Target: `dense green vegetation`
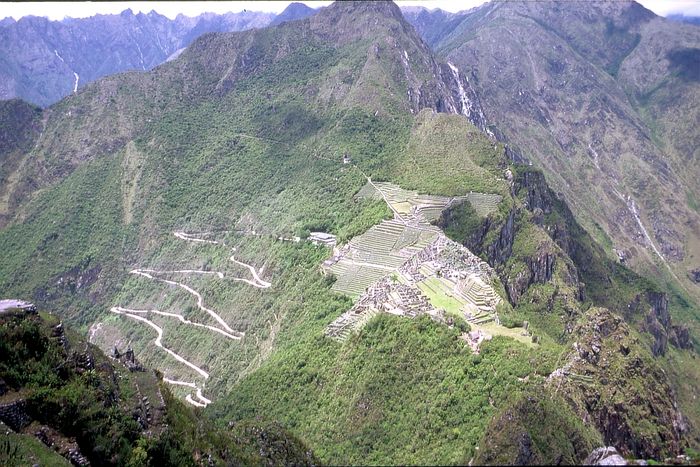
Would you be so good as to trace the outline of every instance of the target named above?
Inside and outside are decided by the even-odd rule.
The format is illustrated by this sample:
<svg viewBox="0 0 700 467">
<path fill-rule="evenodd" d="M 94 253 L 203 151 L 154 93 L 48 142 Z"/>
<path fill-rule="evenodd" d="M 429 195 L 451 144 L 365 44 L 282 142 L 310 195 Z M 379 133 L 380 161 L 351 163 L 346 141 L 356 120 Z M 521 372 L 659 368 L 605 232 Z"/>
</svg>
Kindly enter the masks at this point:
<svg viewBox="0 0 700 467">
<path fill-rule="evenodd" d="M 552 371 L 556 353 L 545 348 L 533 353 L 527 346 L 499 336 L 485 346 L 481 354 L 473 356 L 464 342 L 457 339 L 459 331 L 436 323 L 426 317 L 415 320 L 380 315 L 367 324 L 358 335 L 341 344 L 320 336 L 310 337 L 274 354 L 262 367 L 236 387 L 235 399 L 213 410 L 214 417 L 229 415 L 235 418 L 244 418 L 262 413 L 283 423 L 306 440 L 324 463 L 415 464 L 450 464 L 473 455 L 490 417 L 509 400 L 529 386 L 521 380 L 528 374 L 533 382 Z"/>
<path fill-rule="evenodd" d="M 416 118 L 407 145 L 398 158 L 393 161 L 394 169 L 391 178 L 404 188 L 417 190 L 423 193 L 439 194 L 449 196 L 461 195 L 472 191 L 486 193 L 495 193 L 507 197 L 510 193 L 502 172 L 505 167 L 502 144 L 493 144 L 473 125 L 465 125 L 463 117 L 456 115 L 438 114 L 429 110 L 423 110 Z"/>
<path fill-rule="evenodd" d="M 575 464 L 580 462 L 594 449 L 603 444 L 599 434 L 589 425 L 584 424 L 567 406 L 566 402 L 557 393 L 525 391 L 513 402 L 492 419 L 488 432 L 482 442 L 482 449 L 472 461 L 482 465 L 537 464 L 545 465 L 560 464 Z"/>
<path fill-rule="evenodd" d="M 70 331 L 66 332 L 65 345 L 54 330 L 59 321 L 54 315 L 27 315 L 9 312 L 0 316 L 0 377 L 9 391 L 3 397 L 3 403 L 26 399 L 26 411 L 33 423 L 30 427 L 45 426 L 59 434 L 51 436 L 57 447 L 74 438 L 80 450 L 93 464 L 101 465 L 197 465 L 204 456 L 218 462 L 229 462 L 257 465 L 271 459 L 276 463 L 303 463 L 313 461 L 313 457 L 302 444 L 280 427 L 272 425 L 265 426 L 246 422 L 232 430 L 218 430 L 172 396 L 152 372 L 130 372 L 118 362 L 110 361 L 97 349 L 85 343 Z M 0 447 L 0 457 L 5 465 L 22 464 L 22 460 L 38 460 L 51 465 L 64 465 L 58 457 L 32 437 L 32 430 L 23 435 L 12 435 Z M 155 419 L 146 429 L 140 425 L 136 415 L 145 397 L 150 400 Z M 85 354 L 94 362 L 87 367 Z M 162 395 L 165 405 L 159 408 L 159 399 Z M 158 411 L 163 411 L 163 419 L 159 419 Z"/>
</svg>

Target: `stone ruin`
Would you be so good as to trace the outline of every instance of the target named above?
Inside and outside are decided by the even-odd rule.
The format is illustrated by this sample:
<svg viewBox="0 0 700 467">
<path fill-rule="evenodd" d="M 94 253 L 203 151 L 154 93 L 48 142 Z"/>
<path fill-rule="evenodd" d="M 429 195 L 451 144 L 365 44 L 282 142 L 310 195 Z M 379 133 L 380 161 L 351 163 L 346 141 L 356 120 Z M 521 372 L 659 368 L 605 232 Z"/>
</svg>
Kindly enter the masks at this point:
<svg viewBox="0 0 700 467">
<path fill-rule="evenodd" d="M 132 348 L 128 347 L 124 353 L 120 352 L 117 346 L 115 345 L 113 350 L 112 357 L 118 360 L 132 372 L 137 371 L 145 371 L 145 369 L 137 359 L 136 360 L 135 354 Z"/>
<path fill-rule="evenodd" d="M 366 289 L 351 309 L 344 313 L 326 328 L 326 335 L 339 340 L 345 340 L 351 332 L 359 330 L 371 317 L 381 312 L 412 318 L 425 314 L 442 323 L 448 323 L 444 310 L 434 307 L 417 284 L 427 278 L 426 273 L 444 278 L 454 283 L 454 293 L 470 306 L 464 308 L 465 319 L 476 324 L 499 320 L 494 309 L 501 299 L 491 285 L 495 273 L 490 266 L 466 248 L 440 234 L 436 239 L 406 261 L 393 273 L 389 273 Z"/>
</svg>

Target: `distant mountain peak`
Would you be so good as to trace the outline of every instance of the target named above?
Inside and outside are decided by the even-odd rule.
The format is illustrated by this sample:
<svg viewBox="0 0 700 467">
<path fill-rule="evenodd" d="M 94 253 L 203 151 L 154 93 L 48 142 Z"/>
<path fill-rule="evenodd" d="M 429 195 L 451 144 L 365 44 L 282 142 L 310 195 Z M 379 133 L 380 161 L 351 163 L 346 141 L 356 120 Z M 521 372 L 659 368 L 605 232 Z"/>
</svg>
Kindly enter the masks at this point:
<svg viewBox="0 0 700 467">
<path fill-rule="evenodd" d="M 299 2 L 292 2 L 269 24 L 273 25 L 277 25 L 285 22 L 303 19 L 313 15 L 317 13 L 317 10 Z"/>
<path fill-rule="evenodd" d="M 375 1 L 364 1 L 352 0 L 350 1 L 338 1 L 333 3 L 329 8 L 334 8 L 338 11 L 353 12 L 374 12 L 394 17 L 401 16 L 401 9 L 392 1 L 387 0 Z"/>
<path fill-rule="evenodd" d="M 164 62 L 201 35 L 211 32 L 227 32 L 266 27 L 274 17 L 273 13 L 256 12 L 217 14 L 211 13 L 190 17 L 180 14 L 173 21 L 155 11 L 135 13 L 128 8 L 116 14 L 100 14 L 85 18 L 65 18 L 59 21 L 52 21 L 44 17 L 26 16 L 15 22 L 11 17 L 0 21 L 3 39 L 0 43 L 0 59 L 9 66 L 0 67 L 0 99 L 18 97 L 38 105 L 47 106 L 75 92 L 77 83 L 80 89 L 96 79 L 111 74 L 131 70 L 148 70 Z M 30 51 L 26 46 L 27 42 L 35 45 Z M 126 38 L 122 31 L 131 31 Z M 26 74 L 20 70 L 32 70 Z"/>
</svg>

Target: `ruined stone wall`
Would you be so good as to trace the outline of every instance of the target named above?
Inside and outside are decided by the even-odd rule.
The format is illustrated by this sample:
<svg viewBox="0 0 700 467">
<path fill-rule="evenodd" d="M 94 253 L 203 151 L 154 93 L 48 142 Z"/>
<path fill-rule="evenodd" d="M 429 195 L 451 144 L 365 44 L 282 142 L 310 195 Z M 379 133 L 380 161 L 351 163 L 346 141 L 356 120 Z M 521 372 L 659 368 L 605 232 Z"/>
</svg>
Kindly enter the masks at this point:
<svg viewBox="0 0 700 467">
<path fill-rule="evenodd" d="M 31 419 L 27 413 L 26 408 L 26 402 L 23 398 L 18 400 L 0 405 L 0 420 L 15 431 L 19 431 L 20 430 L 31 422 Z"/>
</svg>

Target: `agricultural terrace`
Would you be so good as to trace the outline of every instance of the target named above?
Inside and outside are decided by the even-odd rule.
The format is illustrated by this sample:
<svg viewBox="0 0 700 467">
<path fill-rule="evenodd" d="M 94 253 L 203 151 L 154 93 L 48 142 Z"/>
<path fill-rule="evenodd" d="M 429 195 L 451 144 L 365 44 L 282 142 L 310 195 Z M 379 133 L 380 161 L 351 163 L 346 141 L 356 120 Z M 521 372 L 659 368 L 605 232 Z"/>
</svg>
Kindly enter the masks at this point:
<svg viewBox="0 0 700 467">
<path fill-rule="evenodd" d="M 415 191 L 406 190 L 394 184 L 387 182 L 369 182 L 355 196 L 363 198 L 384 199 L 393 211 L 402 217 L 411 214 L 420 214 L 427 222 L 433 222 L 437 220 L 444 209 L 455 203 L 468 201 L 480 216 L 486 216 L 495 211 L 502 199 L 502 195 L 472 192 L 466 195 L 453 197 L 437 196 L 420 194 Z"/>
</svg>

